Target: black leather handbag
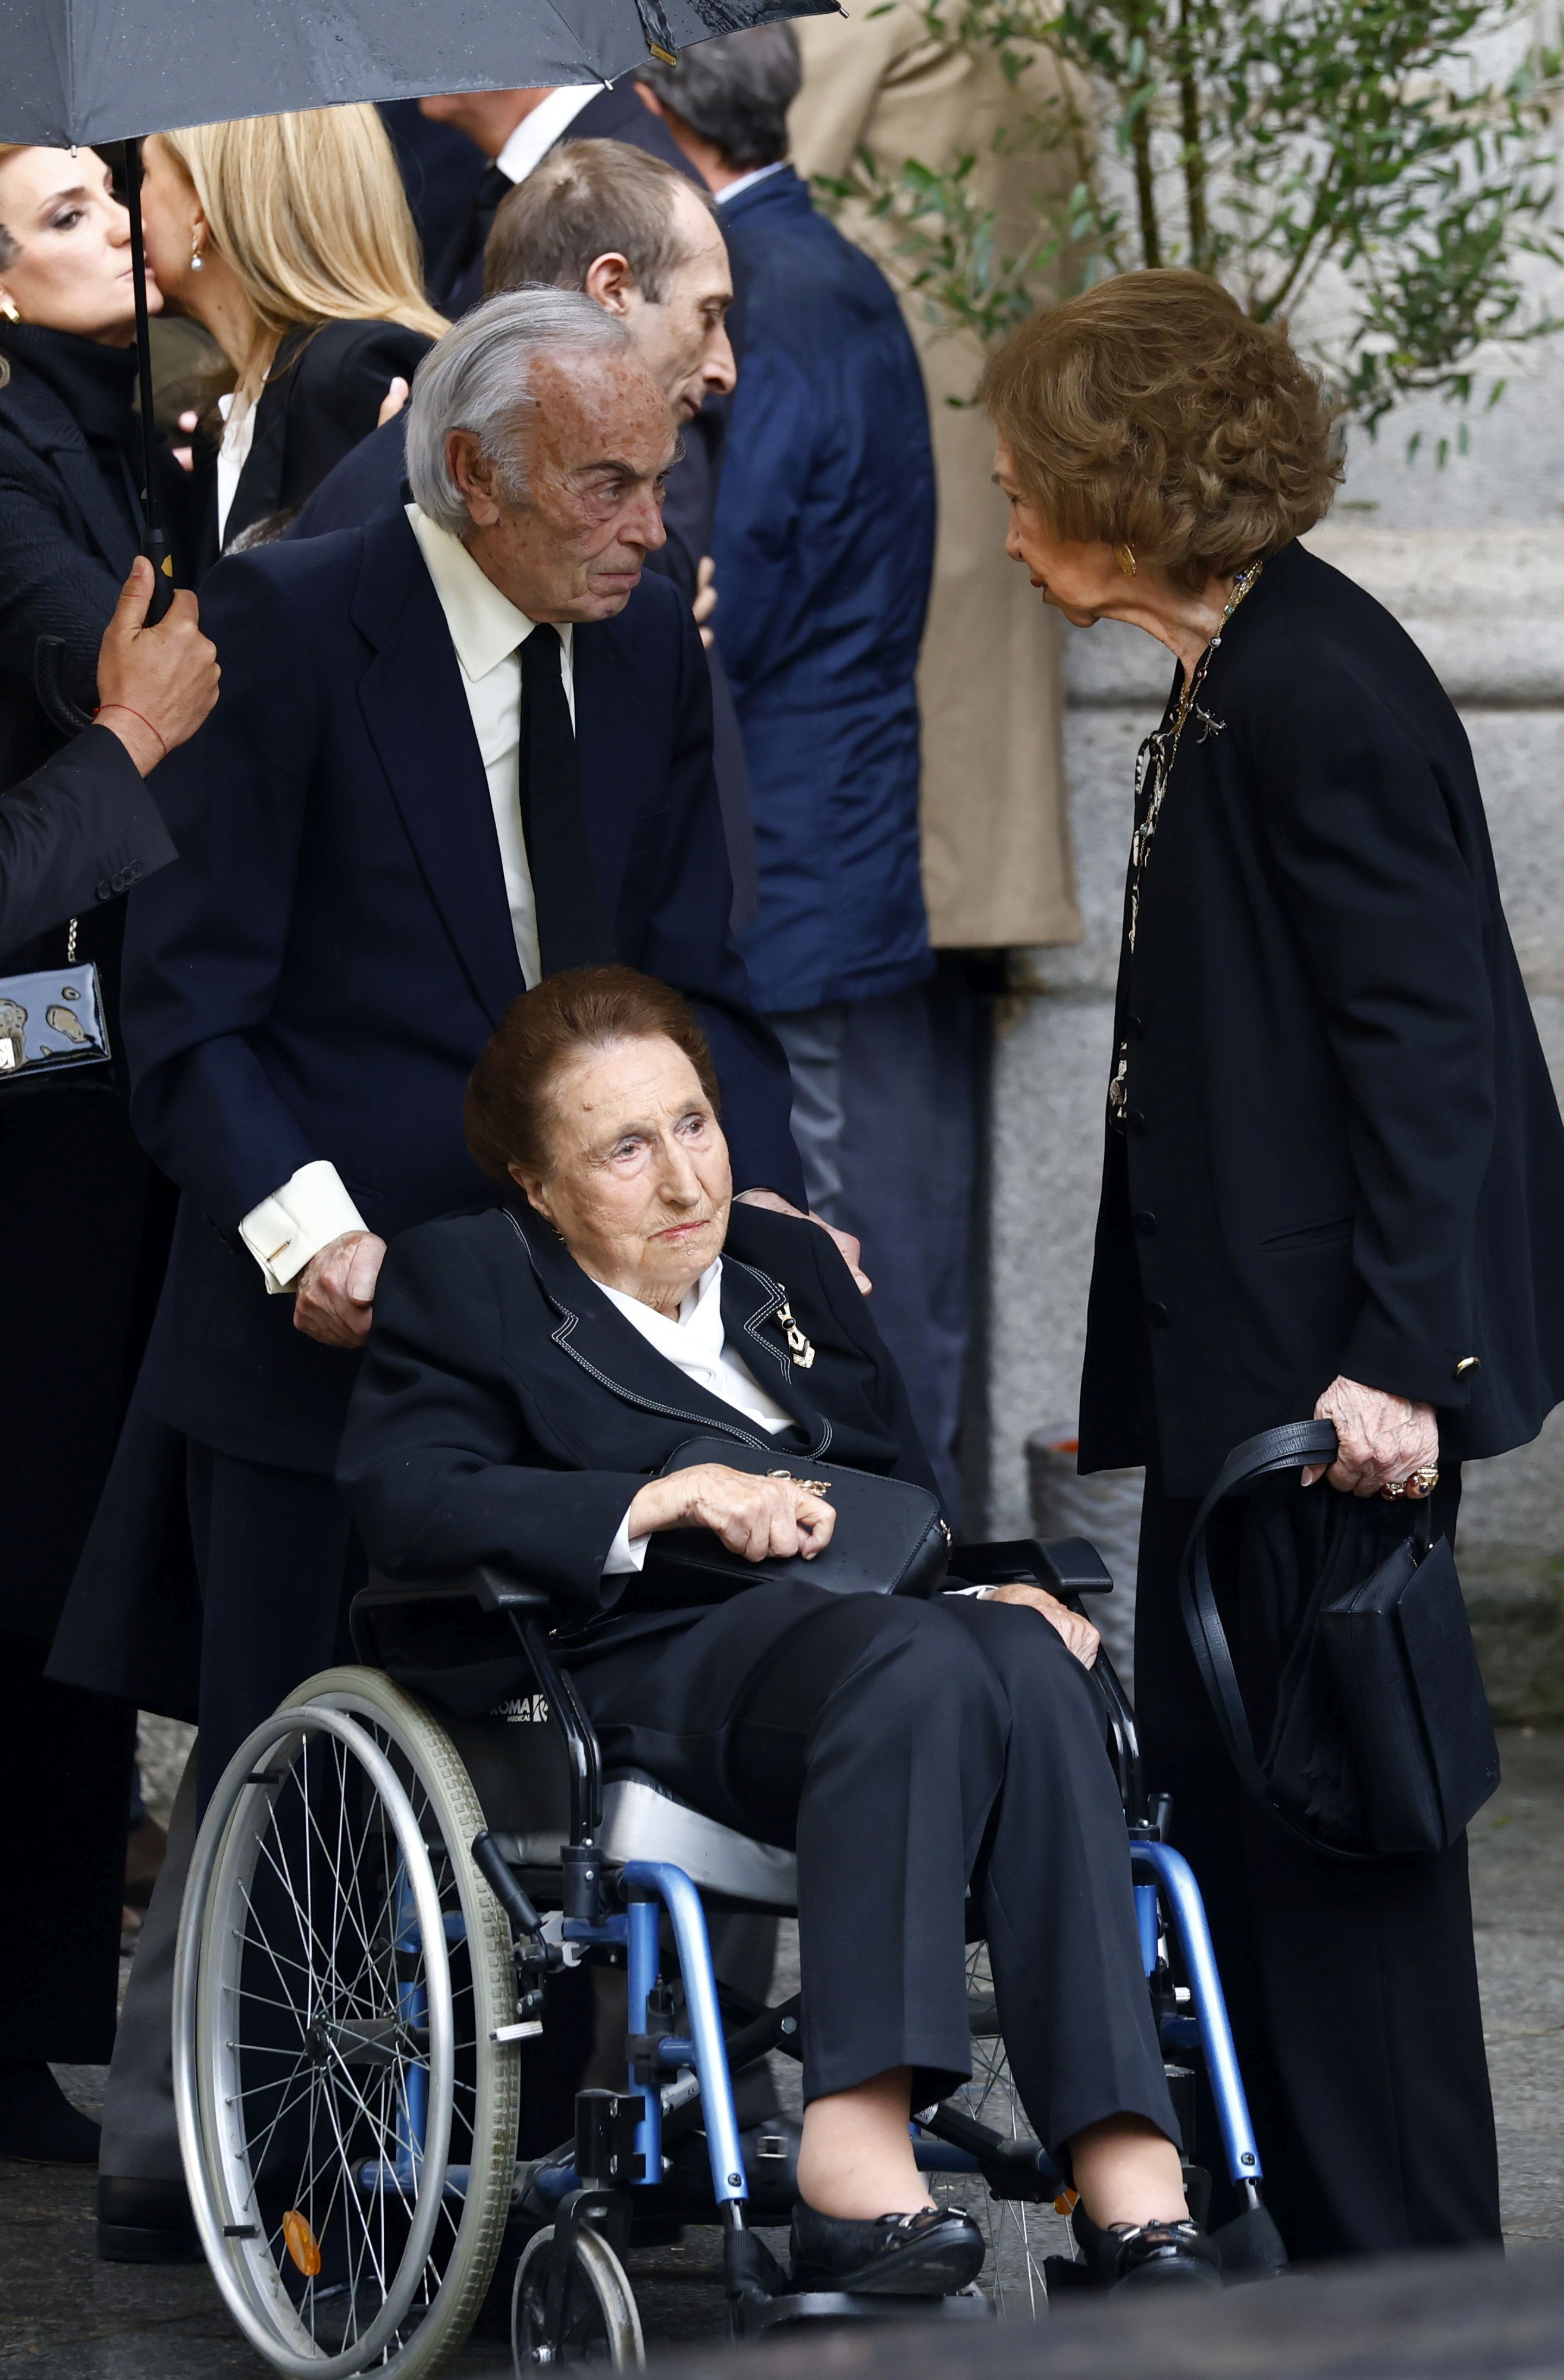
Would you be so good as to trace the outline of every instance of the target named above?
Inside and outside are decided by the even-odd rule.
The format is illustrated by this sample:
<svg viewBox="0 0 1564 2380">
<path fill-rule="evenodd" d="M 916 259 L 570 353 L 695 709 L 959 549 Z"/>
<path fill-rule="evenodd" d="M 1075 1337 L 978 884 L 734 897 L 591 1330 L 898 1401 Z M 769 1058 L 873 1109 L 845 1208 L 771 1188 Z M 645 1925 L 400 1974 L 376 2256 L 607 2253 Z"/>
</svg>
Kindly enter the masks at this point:
<svg viewBox="0 0 1564 2380">
<path fill-rule="evenodd" d="M 952 1539 L 936 1496 L 918 1485 L 776 1448 L 753 1449 L 734 1440 L 714 1436 L 688 1440 L 663 1464 L 660 1476 L 704 1463 L 715 1463 L 760 1476 L 788 1476 L 813 1488 L 831 1504 L 837 1516 L 830 1542 L 814 1557 L 770 1558 L 757 1564 L 727 1549 L 713 1531 L 698 1528 L 658 1532 L 651 1542 L 635 1601 L 639 1605 L 671 1607 L 719 1601 L 769 1579 L 796 1579 L 837 1594 L 896 1594 L 926 1598 L 937 1592 L 946 1574 Z"/>
<path fill-rule="evenodd" d="M 1429 1503 L 1420 1499 L 1404 1507 L 1311 1490 L 1330 1500 L 1309 1512 L 1307 1536 L 1300 1542 L 1294 1516 L 1279 1504 L 1264 1520 L 1269 1542 L 1246 1546 L 1241 1574 L 1244 1628 L 1269 1641 L 1278 1660 L 1276 1709 L 1265 1756 L 1258 1752 L 1210 1577 L 1206 1531 L 1219 1504 L 1276 1475 L 1335 1459 L 1338 1439 L 1330 1422 L 1308 1421 L 1262 1433 L 1233 1451 L 1200 1508 L 1184 1552 L 1180 1596 L 1190 1643 L 1224 1742 L 1246 1792 L 1291 1835 L 1324 1855 L 1355 1862 L 1443 1850 L 1454 1843 L 1499 1783 L 1498 1754 L 1453 1555 L 1446 1538 L 1433 1539 Z M 1302 1541 L 1312 1572 L 1290 1597 L 1282 1586 Z M 1387 1550 L 1387 1531 L 1410 1511 L 1413 1530 Z"/>
</svg>

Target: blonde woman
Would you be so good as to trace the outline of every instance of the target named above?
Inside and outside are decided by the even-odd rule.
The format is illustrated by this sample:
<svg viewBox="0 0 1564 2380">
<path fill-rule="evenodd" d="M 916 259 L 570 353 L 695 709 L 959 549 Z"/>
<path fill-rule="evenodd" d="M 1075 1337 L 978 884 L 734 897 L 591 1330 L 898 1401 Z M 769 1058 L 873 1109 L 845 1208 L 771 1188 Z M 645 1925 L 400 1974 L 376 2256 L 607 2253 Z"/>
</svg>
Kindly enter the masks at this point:
<svg viewBox="0 0 1564 2380">
<path fill-rule="evenodd" d="M 145 142 L 142 209 L 148 260 L 164 297 L 209 328 L 236 374 L 219 456 L 211 549 L 226 548 L 264 520 L 294 512 L 332 468 L 371 430 L 445 324 L 422 294 L 418 242 L 388 136 L 373 106 L 363 104 L 209 125 L 155 136 Z"/>
</svg>

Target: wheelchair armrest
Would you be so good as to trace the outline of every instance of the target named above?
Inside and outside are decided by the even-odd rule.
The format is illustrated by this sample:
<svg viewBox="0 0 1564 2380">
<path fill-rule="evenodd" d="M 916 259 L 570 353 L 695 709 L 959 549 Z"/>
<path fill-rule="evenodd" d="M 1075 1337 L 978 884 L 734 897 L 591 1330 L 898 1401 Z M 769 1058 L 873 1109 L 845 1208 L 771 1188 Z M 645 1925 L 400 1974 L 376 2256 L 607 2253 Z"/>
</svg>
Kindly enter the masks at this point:
<svg viewBox="0 0 1564 2380">
<path fill-rule="evenodd" d="M 448 1600 L 475 1601 L 487 1611 L 547 1611 L 553 1600 L 546 1591 L 492 1565 L 479 1565 L 461 1573 L 428 1580 L 394 1580 L 371 1570 L 365 1588 L 355 1600 L 371 1606 L 416 1601 Z"/>
<path fill-rule="evenodd" d="M 1112 1592 L 1112 1579 L 1097 1550 L 1085 1539 L 1073 1537 L 1042 1542 L 1034 1539 L 955 1545 L 950 1551 L 950 1570 L 959 1578 L 970 1578 L 974 1584 L 1035 1583 L 1061 1595 Z"/>
</svg>

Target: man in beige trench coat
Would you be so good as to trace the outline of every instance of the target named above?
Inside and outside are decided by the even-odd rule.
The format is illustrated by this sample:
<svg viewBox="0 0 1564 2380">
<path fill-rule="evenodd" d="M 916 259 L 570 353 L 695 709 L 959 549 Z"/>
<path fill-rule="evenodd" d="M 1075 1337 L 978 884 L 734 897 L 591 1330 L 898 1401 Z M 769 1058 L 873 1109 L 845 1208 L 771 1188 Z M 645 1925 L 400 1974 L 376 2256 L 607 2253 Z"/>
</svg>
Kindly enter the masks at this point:
<svg viewBox="0 0 1564 2380">
<path fill-rule="evenodd" d="M 1081 940 L 1063 781 L 1061 626 L 1004 553 L 1005 504 L 992 484 L 992 429 L 977 408 L 952 409 L 946 397 L 971 398 L 984 358 L 973 334 L 940 332 L 916 295 L 904 304 L 929 394 L 940 510 L 933 586 L 919 677 L 923 734 L 922 820 L 926 897 L 935 948 L 995 949 Z M 1049 56 L 1036 58 L 1014 94 L 991 51 L 975 55 L 934 41 L 913 0 L 895 0 L 891 9 L 794 20 L 806 77 L 788 117 L 794 164 L 801 175 L 845 176 L 862 148 L 892 177 L 909 156 L 939 169 L 965 149 L 977 152 L 976 197 L 996 211 L 1000 249 L 1015 255 L 1037 235 L 1037 201 L 1062 198 L 1076 176 L 1067 148 L 993 154 L 994 131 L 1018 132 L 1024 117 L 1059 90 L 1061 70 Z M 898 278 L 888 230 L 855 209 L 843 215 L 841 226 Z"/>
</svg>

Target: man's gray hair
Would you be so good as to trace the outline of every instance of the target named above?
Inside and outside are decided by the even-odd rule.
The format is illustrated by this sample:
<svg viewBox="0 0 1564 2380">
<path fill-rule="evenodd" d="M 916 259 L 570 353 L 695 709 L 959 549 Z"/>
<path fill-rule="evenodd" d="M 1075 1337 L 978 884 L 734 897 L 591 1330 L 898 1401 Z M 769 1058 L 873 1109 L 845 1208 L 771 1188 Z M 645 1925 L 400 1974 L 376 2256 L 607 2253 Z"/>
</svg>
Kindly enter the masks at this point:
<svg viewBox="0 0 1564 2380">
<path fill-rule="evenodd" d="M 635 76 L 716 150 L 731 171 L 750 171 L 784 160 L 788 152 L 787 112 L 803 81 L 797 38 L 790 22 L 758 26 L 696 42 L 681 54 L 674 67 L 649 62 Z"/>
<path fill-rule="evenodd" d="M 582 293 L 529 287 L 491 298 L 460 319 L 426 356 L 415 373 L 407 412 L 406 469 L 415 500 L 431 521 L 458 536 L 471 526 L 467 505 L 446 463 L 446 442 L 452 431 L 471 431 L 493 470 L 496 492 L 508 505 L 526 501 L 526 480 L 515 448 L 518 431 L 536 402 L 531 387 L 533 365 L 542 354 L 622 356 L 634 348 L 626 327 Z"/>
</svg>

